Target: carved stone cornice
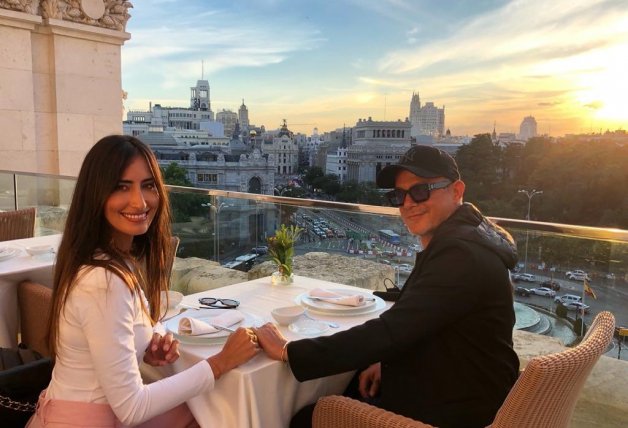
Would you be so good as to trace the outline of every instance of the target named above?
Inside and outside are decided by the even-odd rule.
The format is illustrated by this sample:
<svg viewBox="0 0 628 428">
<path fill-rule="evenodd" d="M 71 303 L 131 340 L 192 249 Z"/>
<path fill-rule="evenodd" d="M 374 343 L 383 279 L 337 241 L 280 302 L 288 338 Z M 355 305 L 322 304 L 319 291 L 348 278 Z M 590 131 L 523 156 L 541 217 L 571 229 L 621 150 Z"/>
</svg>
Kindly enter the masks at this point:
<svg viewBox="0 0 628 428">
<path fill-rule="evenodd" d="M 6 9 L 35 15 L 39 15 L 46 19 L 54 19 L 70 21 L 78 23 L 120 31 L 125 31 L 127 22 L 130 17 L 128 10 L 133 7 L 131 2 L 124 0 L 0 0 L 0 9 Z"/>
<path fill-rule="evenodd" d="M 5 9 L 32 14 L 36 15 L 39 8 L 39 0 L 0 0 L 0 9 Z"/>
<path fill-rule="evenodd" d="M 125 31 L 127 21 L 131 17 L 127 10 L 134 6 L 128 1 L 122 0 L 42 0 L 41 6 L 41 10 L 43 18 L 61 19 L 79 23 L 107 28 L 120 31 Z"/>
</svg>

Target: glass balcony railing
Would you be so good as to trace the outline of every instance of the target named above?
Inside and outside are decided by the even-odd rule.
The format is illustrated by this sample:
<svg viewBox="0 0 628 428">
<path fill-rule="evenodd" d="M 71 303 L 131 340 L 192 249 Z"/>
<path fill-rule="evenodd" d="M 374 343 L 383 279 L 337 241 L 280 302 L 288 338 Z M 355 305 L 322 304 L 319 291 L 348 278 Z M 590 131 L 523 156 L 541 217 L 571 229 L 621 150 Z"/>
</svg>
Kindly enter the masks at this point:
<svg viewBox="0 0 628 428">
<path fill-rule="evenodd" d="M 179 258 L 195 257 L 217 262 L 226 267 L 246 272 L 259 263 L 269 259 L 265 249 L 267 240 L 281 224 L 300 226 L 304 230 L 296 247 L 296 255 L 319 252 L 358 258 L 380 264 L 397 284 L 403 285 L 412 268 L 416 251 L 420 249 L 418 240 L 407 232 L 396 209 L 392 208 L 193 188 L 169 186 L 173 216 L 173 234 L 180 237 Z M 587 324 L 599 311 L 608 310 L 615 314 L 617 326 L 628 326 L 628 231 L 498 218 L 493 219 L 512 233 L 518 244 L 520 262 L 513 276 L 516 292 L 518 329 L 559 336 L 568 344 L 578 338 L 573 323 L 582 316 Z M 36 234 L 58 233 L 62 231 L 74 184 L 74 178 L 43 175 L 0 172 L 0 209 L 9 210 L 34 206 L 38 208 Z M 577 304 L 559 304 L 554 298 L 570 294 L 586 306 L 585 314 Z M 584 294 L 584 274 L 597 298 Z M 544 296 L 542 288 L 550 288 L 555 296 Z"/>
</svg>

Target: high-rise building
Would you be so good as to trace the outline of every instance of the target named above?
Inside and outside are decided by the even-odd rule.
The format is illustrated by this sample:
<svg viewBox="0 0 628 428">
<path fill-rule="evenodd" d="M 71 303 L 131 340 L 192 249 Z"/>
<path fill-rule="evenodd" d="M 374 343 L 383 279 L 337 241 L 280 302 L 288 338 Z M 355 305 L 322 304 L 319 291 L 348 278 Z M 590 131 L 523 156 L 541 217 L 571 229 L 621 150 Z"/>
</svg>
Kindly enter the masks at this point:
<svg viewBox="0 0 628 428">
<path fill-rule="evenodd" d="M 526 116 L 523 120 L 520 126 L 520 130 L 519 137 L 520 140 L 526 141 L 530 138 L 537 136 L 537 122 L 533 116 Z"/>
<path fill-rule="evenodd" d="M 244 105 L 244 100 L 243 98 L 242 103 L 242 104 L 239 109 L 238 114 L 239 122 L 241 131 L 245 134 L 243 135 L 248 135 L 250 130 L 249 128 L 250 124 L 249 119 L 248 110 L 245 104 Z"/>
<path fill-rule="evenodd" d="M 445 107 L 441 108 L 437 108 L 433 102 L 427 102 L 423 107 L 421 104 L 419 93 L 413 93 L 410 105 L 410 113 L 409 118 L 412 126 L 411 131 L 411 136 L 416 137 L 422 135 L 438 136 L 439 137 L 444 135 L 445 111 Z"/>
<path fill-rule="evenodd" d="M 224 135 L 231 138 L 233 135 L 236 128 L 236 124 L 238 121 L 238 114 L 230 110 L 223 109 L 222 111 L 216 113 L 216 121 L 222 123 L 224 126 Z"/>
</svg>

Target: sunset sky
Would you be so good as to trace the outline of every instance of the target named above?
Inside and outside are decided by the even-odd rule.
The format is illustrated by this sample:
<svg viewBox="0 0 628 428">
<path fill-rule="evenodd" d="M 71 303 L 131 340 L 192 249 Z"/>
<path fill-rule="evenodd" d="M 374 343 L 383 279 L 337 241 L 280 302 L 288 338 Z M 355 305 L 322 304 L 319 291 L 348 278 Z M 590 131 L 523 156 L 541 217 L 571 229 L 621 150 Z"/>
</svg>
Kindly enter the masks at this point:
<svg viewBox="0 0 628 428">
<path fill-rule="evenodd" d="M 210 83 L 212 111 L 237 110 L 244 97 L 252 124 L 275 129 L 285 117 L 291 130 L 310 134 L 316 126 L 321 132 L 355 124 L 358 119 L 371 116 L 374 120 L 406 119 L 413 90 L 420 93 L 422 103 L 429 101 L 446 108 L 446 124 L 456 136 L 492 131 L 494 121 L 498 132 L 517 132 L 524 116 L 531 115 L 537 119 L 539 132 L 556 135 L 628 128 L 628 0 L 478 0 L 474 1 L 388 0 L 246 0 L 238 1 L 154 0 L 134 2 L 127 30 L 133 36 L 122 48 L 123 89 L 129 93 L 125 108 L 147 110 L 150 101 L 167 106 L 189 106 L 190 89 L 201 76 L 204 60 L 204 77 Z"/>
</svg>

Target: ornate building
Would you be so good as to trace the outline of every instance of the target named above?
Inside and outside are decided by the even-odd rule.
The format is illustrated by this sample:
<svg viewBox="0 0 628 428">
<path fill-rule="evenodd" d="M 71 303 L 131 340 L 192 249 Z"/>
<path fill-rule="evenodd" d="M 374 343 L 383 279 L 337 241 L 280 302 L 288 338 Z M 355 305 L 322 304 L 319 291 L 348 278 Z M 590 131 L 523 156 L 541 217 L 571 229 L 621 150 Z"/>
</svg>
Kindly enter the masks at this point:
<svg viewBox="0 0 628 428">
<path fill-rule="evenodd" d="M 293 134 L 287 127 L 286 119 L 278 133 L 271 140 L 270 136 L 264 139 L 262 146 L 262 153 L 272 155 L 275 160 L 276 168 L 276 174 L 281 175 L 288 175 L 295 174 L 298 169 L 298 158 L 299 152 L 297 142 L 294 138 Z"/>
<path fill-rule="evenodd" d="M 411 146 L 411 139 L 410 135 L 411 125 L 408 119 L 404 121 L 373 121 L 370 117 L 366 119 L 360 119 L 353 128 L 352 145 L 347 148 L 346 162 L 347 172 L 346 180 L 350 181 L 365 182 L 374 182 L 376 176 L 383 167 L 397 162 L 400 158 Z"/>
<path fill-rule="evenodd" d="M 423 107 L 421 104 L 419 93 L 413 93 L 410 105 L 410 121 L 412 125 L 411 134 L 412 137 L 416 137 L 420 135 L 427 135 L 439 137 L 444 135 L 445 111 L 445 107 L 441 108 L 436 108 L 433 102 L 427 102 Z"/>
</svg>

